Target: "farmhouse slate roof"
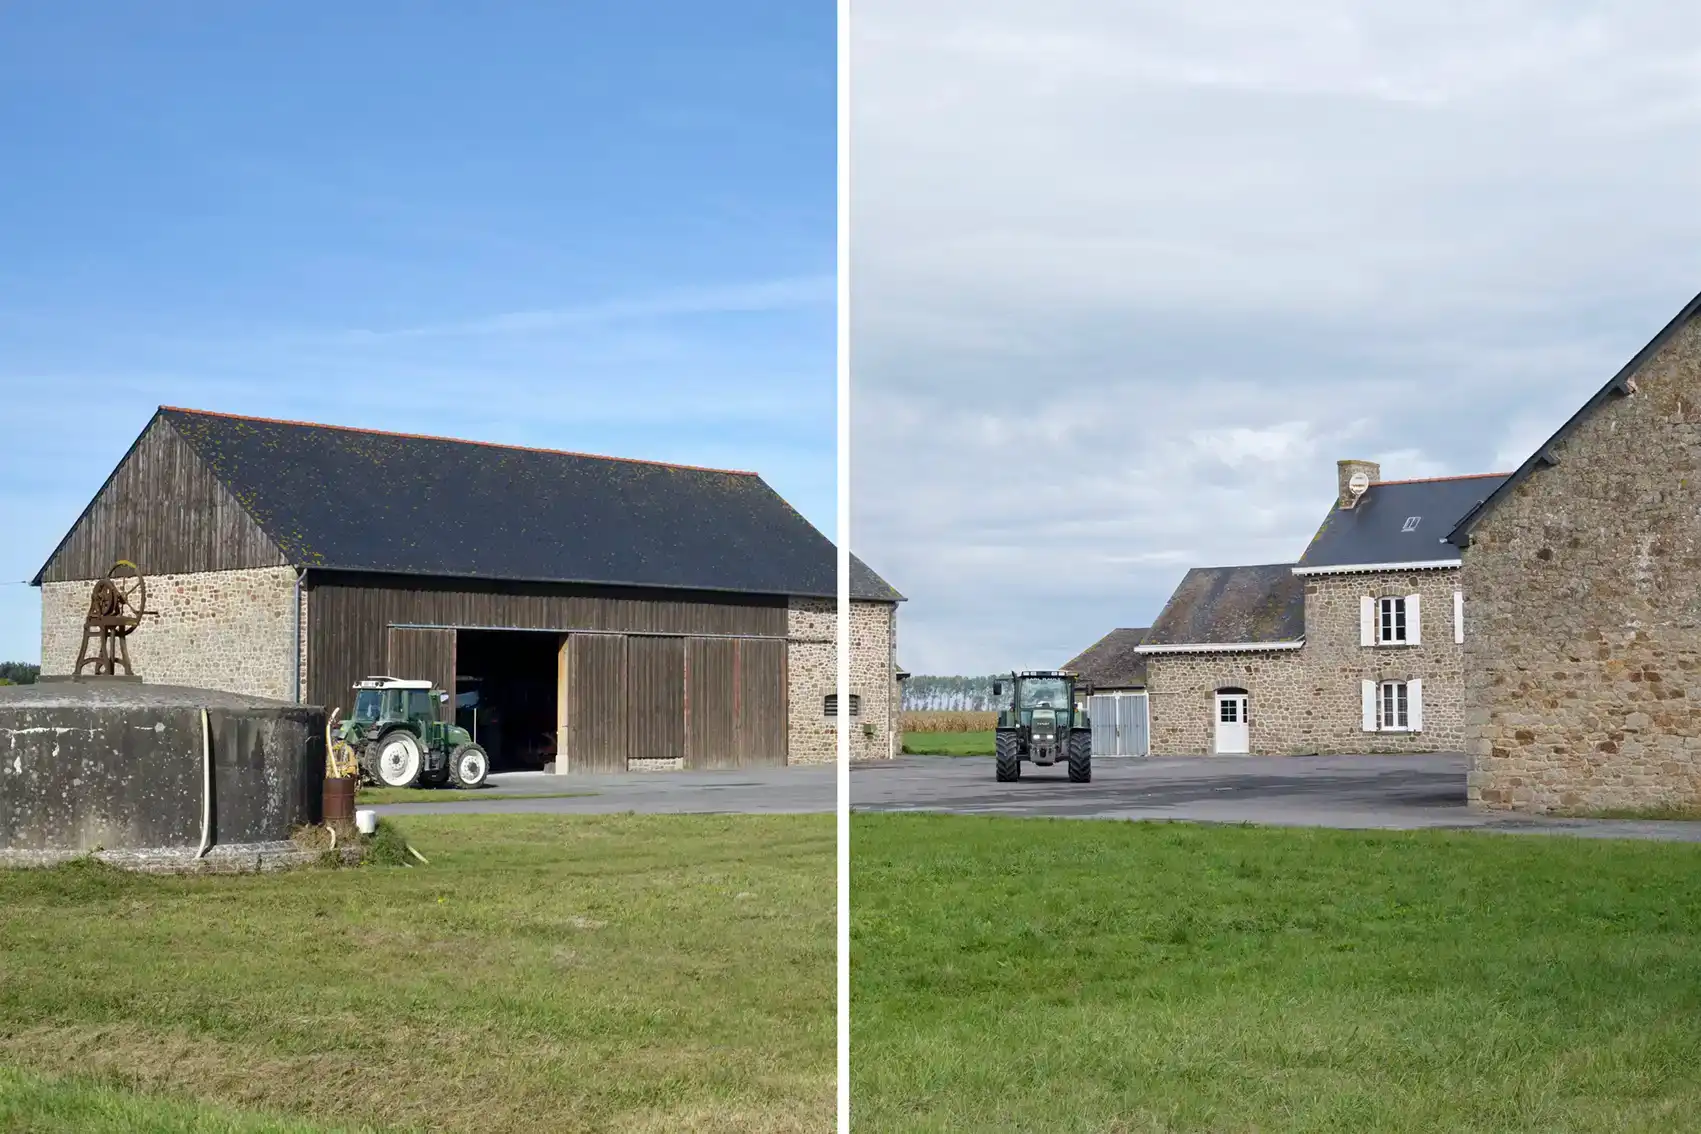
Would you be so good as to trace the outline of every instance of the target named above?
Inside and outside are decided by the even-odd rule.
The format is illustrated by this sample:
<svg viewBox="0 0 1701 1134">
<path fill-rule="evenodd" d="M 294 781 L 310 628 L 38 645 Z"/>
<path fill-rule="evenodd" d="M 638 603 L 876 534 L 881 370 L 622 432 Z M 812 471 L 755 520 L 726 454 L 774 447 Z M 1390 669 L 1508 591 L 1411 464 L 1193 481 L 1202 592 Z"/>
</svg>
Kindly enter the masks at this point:
<svg viewBox="0 0 1701 1134">
<path fill-rule="evenodd" d="M 506 581 L 581 583 L 807 597 L 837 596 L 835 546 L 756 474 L 431 437 L 160 407 L 158 413 L 231 492 L 291 563 L 300 568 Z M 852 597 L 898 601 L 903 596 L 853 556 Z"/>
<path fill-rule="evenodd" d="M 1265 644 L 1303 641 L 1305 580 L 1293 573 L 1293 563 L 1263 565 L 1195 568 L 1189 570 L 1142 641 L 1142 648 L 1155 646 Z"/>
<path fill-rule="evenodd" d="M 1352 508 L 1333 507 L 1296 565 L 1298 569 L 1398 564 L 1457 562 L 1459 549 L 1445 541 L 1460 519 L 1507 480 L 1507 473 L 1373 483 Z"/>
<path fill-rule="evenodd" d="M 1541 445 L 1488 496 L 1464 515 L 1447 535 L 1447 541 L 1460 548 L 1468 546 L 1470 530 L 1506 496 L 1539 469 L 1556 464 L 1555 447 L 1603 404 L 1611 399 L 1628 395 L 1634 391 L 1634 375 L 1667 344 L 1670 339 L 1701 312 L 1701 294 L 1697 294 L 1646 344 L 1552 435 Z"/>
<path fill-rule="evenodd" d="M 1136 651 L 1150 628 L 1116 628 L 1060 668 L 1079 674 L 1096 688 L 1108 689 L 1131 688 L 1145 685 L 1147 680 L 1147 658 Z"/>
</svg>

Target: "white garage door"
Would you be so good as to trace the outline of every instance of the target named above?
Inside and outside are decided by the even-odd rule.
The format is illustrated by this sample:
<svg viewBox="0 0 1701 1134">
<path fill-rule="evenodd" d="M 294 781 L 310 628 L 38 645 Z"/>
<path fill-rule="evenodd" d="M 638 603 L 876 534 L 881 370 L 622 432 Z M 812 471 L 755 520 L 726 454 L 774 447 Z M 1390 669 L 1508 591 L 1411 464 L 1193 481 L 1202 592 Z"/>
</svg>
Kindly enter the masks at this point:
<svg viewBox="0 0 1701 1134">
<path fill-rule="evenodd" d="M 1149 752 L 1149 731 L 1148 696 L 1143 692 L 1095 694 L 1091 699 L 1089 709 L 1092 725 L 1094 756 L 1146 756 Z"/>
</svg>

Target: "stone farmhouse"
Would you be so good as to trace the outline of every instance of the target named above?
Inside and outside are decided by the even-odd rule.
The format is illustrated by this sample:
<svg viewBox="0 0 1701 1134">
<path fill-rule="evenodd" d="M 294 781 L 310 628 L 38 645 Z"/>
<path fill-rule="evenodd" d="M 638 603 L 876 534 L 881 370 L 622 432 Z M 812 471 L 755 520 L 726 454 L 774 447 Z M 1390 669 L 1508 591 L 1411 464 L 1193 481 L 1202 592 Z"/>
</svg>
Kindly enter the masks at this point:
<svg viewBox="0 0 1701 1134">
<path fill-rule="evenodd" d="M 1187 573 L 1137 649 L 1146 656 L 1152 751 L 1163 755 L 1384 753 L 1459 749 L 1464 741 L 1463 598 L 1458 549 L 1444 540 L 1459 519 L 1498 488 L 1504 474 L 1385 482 L 1373 461 L 1338 461 L 1337 497 L 1306 551 L 1295 563 L 1193 569 Z"/>
<path fill-rule="evenodd" d="M 1469 799 L 1475 806 L 1541 812 L 1693 804 L 1701 799 L 1701 359 L 1701 300 L 1693 299 L 1480 505 L 1464 516 L 1449 537 L 1461 552 L 1470 609 L 1464 650 Z"/>
<path fill-rule="evenodd" d="M 33 579 L 42 591 L 42 671 L 69 674 L 77 658 L 92 585 L 120 560 L 145 572 L 151 618 L 130 639 L 131 658 L 143 679 L 348 709 L 355 680 L 377 674 L 429 679 L 455 694 L 439 711 L 478 732 L 497 769 L 553 765 L 562 772 L 829 762 L 835 757 L 837 558 L 833 544 L 755 474 L 161 407 Z M 897 592 L 859 560 L 852 558 L 853 754 L 889 758 L 898 743 Z"/>
</svg>

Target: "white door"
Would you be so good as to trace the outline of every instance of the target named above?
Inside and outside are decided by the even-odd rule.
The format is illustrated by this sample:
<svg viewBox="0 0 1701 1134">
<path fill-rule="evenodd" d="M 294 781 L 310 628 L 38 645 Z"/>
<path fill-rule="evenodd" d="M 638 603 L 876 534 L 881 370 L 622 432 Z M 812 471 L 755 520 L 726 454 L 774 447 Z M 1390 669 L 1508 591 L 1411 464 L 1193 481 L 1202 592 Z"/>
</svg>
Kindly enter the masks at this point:
<svg viewBox="0 0 1701 1134">
<path fill-rule="evenodd" d="M 1215 753 L 1220 754 L 1245 754 L 1249 753 L 1248 694 L 1218 693 L 1216 697 L 1215 730 Z"/>
</svg>

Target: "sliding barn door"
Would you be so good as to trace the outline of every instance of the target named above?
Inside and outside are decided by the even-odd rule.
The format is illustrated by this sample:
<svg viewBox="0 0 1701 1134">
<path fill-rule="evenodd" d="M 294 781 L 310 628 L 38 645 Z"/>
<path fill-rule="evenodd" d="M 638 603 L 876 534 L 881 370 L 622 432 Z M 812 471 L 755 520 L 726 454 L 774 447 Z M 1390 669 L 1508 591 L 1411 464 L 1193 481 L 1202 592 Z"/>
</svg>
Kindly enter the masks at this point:
<svg viewBox="0 0 1701 1134">
<path fill-rule="evenodd" d="M 627 667 L 627 639 L 621 635 L 576 634 L 569 637 L 567 729 L 568 770 L 573 773 L 620 772 L 627 771 L 628 721 L 626 685 Z"/>
</svg>

